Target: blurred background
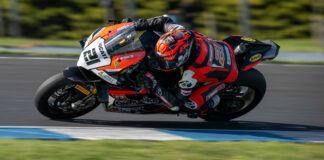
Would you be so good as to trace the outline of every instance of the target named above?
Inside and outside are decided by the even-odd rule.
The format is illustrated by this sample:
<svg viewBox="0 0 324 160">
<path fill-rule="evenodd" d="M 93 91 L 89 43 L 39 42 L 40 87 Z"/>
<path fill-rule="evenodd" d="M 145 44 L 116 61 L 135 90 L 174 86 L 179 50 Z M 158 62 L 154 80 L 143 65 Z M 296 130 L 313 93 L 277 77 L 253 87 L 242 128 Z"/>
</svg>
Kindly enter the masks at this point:
<svg viewBox="0 0 324 160">
<path fill-rule="evenodd" d="M 215 39 L 222 39 L 231 34 L 234 35 L 241 34 L 261 40 L 272 39 L 281 46 L 279 56 L 269 63 L 286 63 L 282 65 L 265 64 L 257 66 L 267 79 L 268 91 L 262 104 L 246 116 L 238 119 L 240 121 L 252 121 L 257 123 L 249 123 L 245 126 L 263 126 L 267 129 L 274 129 L 278 125 L 283 127 L 278 129 L 297 128 L 301 126 L 282 125 L 282 123 L 305 125 L 316 125 L 324 128 L 324 110 L 323 106 L 324 88 L 324 0 L 0 0 L 0 61 L 0 71 L 1 75 L 0 82 L 0 102 L 4 106 L 0 108 L 0 124 L 4 126 L 13 125 L 42 125 L 46 126 L 69 125 L 94 125 L 103 126 L 108 125 L 137 126 L 137 122 L 145 126 L 160 126 L 161 122 L 151 123 L 151 121 L 161 121 L 168 129 L 170 124 L 163 121 L 203 121 L 189 119 L 185 116 L 179 119 L 175 116 L 171 118 L 167 116 L 161 117 L 153 115 L 147 116 L 130 115 L 122 116 L 115 114 L 107 116 L 100 107 L 94 112 L 75 122 L 61 122 L 49 120 L 39 114 L 34 106 L 34 94 L 39 85 L 46 79 L 56 73 L 61 72 L 67 66 L 75 65 L 77 58 L 80 54 L 81 48 L 78 41 L 91 34 L 96 28 L 109 25 L 108 20 L 121 20 L 127 17 L 135 19 L 152 17 L 167 14 L 177 22 Z M 71 56 L 75 57 L 38 57 L 38 55 Z M 311 64 L 313 65 L 286 65 L 288 63 Z M 191 126 L 193 123 L 180 123 L 179 126 Z M 242 124 L 234 124 L 234 129 Z M 16 54 L 26 54 L 29 56 L 21 56 Z"/>
<path fill-rule="evenodd" d="M 126 17 L 135 19 L 142 18 L 147 18 L 167 14 L 179 23 L 216 39 L 221 39 L 230 34 L 241 34 L 254 37 L 258 39 L 269 39 L 282 40 L 286 44 L 300 44 L 310 43 L 318 48 L 314 51 L 324 52 L 323 48 L 324 44 L 324 0 L 208 0 L 0 0 L 0 39 L 5 42 L 0 41 L 0 45 L 4 46 L 9 45 L 11 39 L 4 38 L 23 38 L 65 40 L 79 40 L 90 34 L 92 31 L 101 26 L 107 25 L 107 20 L 110 19 L 120 20 Z M 287 50 L 293 50 L 293 45 L 292 48 L 283 48 Z M 312 51 L 304 48 L 301 51 Z"/>
</svg>

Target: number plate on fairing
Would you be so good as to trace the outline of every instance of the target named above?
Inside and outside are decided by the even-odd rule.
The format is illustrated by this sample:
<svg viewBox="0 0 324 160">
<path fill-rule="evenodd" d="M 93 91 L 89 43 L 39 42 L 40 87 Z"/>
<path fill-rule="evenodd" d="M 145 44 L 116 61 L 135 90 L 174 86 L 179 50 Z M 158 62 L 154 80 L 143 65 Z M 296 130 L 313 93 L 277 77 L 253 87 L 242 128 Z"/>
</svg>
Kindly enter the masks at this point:
<svg viewBox="0 0 324 160">
<path fill-rule="evenodd" d="M 104 66 L 110 65 L 111 63 L 111 58 L 107 52 L 106 48 L 104 44 L 104 39 L 100 37 L 99 37 L 84 49 L 81 54 L 78 61 L 77 65 L 89 70 L 92 69 Z"/>
</svg>

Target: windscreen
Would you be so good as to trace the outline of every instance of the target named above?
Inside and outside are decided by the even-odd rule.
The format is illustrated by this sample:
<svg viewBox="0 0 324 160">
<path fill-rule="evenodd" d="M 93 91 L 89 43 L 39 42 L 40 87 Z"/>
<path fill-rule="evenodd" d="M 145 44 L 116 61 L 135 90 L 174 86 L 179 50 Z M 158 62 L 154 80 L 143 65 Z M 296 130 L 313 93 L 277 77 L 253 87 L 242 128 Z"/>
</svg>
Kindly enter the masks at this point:
<svg viewBox="0 0 324 160">
<path fill-rule="evenodd" d="M 109 39 L 105 40 L 105 46 L 109 55 L 115 55 L 142 50 L 144 50 L 142 45 L 138 39 L 136 38 L 137 34 L 133 26 L 126 28 L 119 31 Z"/>
</svg>

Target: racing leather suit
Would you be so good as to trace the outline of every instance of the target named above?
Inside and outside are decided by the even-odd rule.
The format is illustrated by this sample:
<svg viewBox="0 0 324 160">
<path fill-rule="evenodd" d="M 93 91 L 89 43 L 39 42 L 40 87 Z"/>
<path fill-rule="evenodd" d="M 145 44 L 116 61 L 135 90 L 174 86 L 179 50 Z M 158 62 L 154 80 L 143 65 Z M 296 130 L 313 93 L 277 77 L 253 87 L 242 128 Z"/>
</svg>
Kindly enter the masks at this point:
<svg viewBox="0 0 324 160">
<path fill-rule="evenodd" d="M 220 91 L 225 88 L 225 83 L 233 82 L 237 79 L 238 73 L 237 67 L 236 65 L 234 52 L 231 46 L 225 42 L 221 41 L 217 41 L 209 38 L 192 30 L 191 31 L 194 35 L 194 47 L 190 54 L 188 61 L 183 64 L 183 72 L 181 80 L 178 82 L 179 88 L 178 93 L 183 101 L 176 99 L 174 95 L 162 87 L 154 87 L 153 91 L 168 105 L 171 110 L 175 106 L 183 106 L 194 111 L 197 111 L 202 114 L 208 111 L 209 107 L 205 105 L 210 100 Z M 164 33 L 181 29 L 185 29 L 182 25 L 176 24 L 168 17 L 161 16 L 148 19 L 140 19 L 135 22 L 135 30 L 142 30 L 155 31 Z M 154 77 L 148 73 L 145 75 L 153 81 L 154 81 Z"/>
</svg>

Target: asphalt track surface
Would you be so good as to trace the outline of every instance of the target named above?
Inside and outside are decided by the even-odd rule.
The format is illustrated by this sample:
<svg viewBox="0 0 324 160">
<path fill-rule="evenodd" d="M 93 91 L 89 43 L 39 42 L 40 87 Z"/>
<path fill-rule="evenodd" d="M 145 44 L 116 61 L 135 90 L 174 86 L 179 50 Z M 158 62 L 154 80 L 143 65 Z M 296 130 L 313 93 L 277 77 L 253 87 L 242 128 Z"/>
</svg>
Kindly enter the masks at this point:
<svg viewBox="0 0 324 160">
<path fill-rule="evenodd" d="M 255 67 L 262 72 L 266 78 L 268 87 L 265 97 L 257 107 L 249 113 L 241 117 L 228 122 L 206 122 L 201 119 L 190 119 L 183 115 L 180 116 L 159 114 L 147 115 L 131 114 L 111 113 L 104 112 L 100 106 L 88 114 L 73 120 L 61 121 L 51 120 L 41 115 L 36 109 L 34 105 L 34 94 L 40 84 L 49 77 L 62 71 L 65 67 L 75 65 L 77 60 L 73 59 L 62 59 L 58 60 L 50 59 L 40 59 L 12 57 L 6 58 L 0 55 L 0 126 L 71 126 L 116 127 L 163 128 L 209 129 L 253 130 L 276 130 L 311 131 L 324 131 L 324 66 L 308 65 L 263 64 Z"/>
</svg>

